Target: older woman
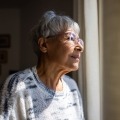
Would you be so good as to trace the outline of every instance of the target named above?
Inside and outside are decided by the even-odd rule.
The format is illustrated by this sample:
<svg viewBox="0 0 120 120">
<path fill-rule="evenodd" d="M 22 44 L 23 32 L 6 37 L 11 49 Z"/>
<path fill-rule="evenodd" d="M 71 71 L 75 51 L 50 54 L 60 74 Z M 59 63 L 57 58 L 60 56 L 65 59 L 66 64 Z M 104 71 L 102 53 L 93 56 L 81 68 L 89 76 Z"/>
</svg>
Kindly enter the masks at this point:
<svg viewBox="0 0 120 120">
<path fill-rule="evenodd" d="M 83 41 L 79 37 L 79 32 L 80 30 L 78 24 L 69 17 L 55 14 L 53 11 L 47 11 L 41 18 L 39 24 L 34 27 L 33 34 L 33 44 L 34 50 L 38 58 L 38 62 L 36 66 L 27 69 L 23 71 L 20 71 L 14 74 L 9 76 L 4 85 L 2 90 L 2 94 L 0 106 L 0 120 L 84 120 L 82 104 L 81 96 L 79 92 L 78 88 L 74 80 L 66 75 L 65 74 L 78 69 L 79 67 L 80 56 L 83 51 Z"/>
</svg>

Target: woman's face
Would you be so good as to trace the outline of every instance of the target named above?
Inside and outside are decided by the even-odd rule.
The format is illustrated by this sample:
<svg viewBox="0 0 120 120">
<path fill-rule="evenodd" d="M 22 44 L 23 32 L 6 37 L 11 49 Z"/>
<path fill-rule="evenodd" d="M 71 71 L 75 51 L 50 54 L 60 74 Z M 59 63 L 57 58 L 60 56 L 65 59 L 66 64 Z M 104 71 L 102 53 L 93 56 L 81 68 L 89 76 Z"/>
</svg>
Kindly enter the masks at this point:
<svg viewBox="0 0 120 120">
<path fill-rule="evenodd" d="M 59 68 L 64 70 L 68 72 L 77 70 L 79 66 L 79 64 L 81 53 L 83 49 L 83 41 L 80 39 L 79 38 L 78 34 L 77 34 L 71 29 L 69 29 L 65 32 L 66 33 L 57 39 L 51 40 L 49 41 L 48 39 L 47 45 L 48 51 L 47 51 L 49 62 L 52 62 L 58 66 L 56 67 L 60 67 Z"/>
</svg>

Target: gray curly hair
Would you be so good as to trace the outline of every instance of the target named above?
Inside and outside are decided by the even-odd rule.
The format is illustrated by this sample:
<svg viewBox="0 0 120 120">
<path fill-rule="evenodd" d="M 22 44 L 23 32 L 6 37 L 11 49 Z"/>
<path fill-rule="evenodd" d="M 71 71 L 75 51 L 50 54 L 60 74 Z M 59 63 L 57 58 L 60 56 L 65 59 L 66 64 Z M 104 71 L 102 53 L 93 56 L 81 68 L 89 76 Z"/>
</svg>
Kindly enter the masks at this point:
<svg viewBox="0 0 120 120">
<path fill-rule="evenodd" d="M 40 54 L 40 50 L 38 44 L 38 39 L 41 37 L 48 38 L 46 37 L 56 36 L 60 34 L 65 32 L 68 28 L 72 28 L 75 32 L 79 34 L 80 30 L 79 25 L 71 18 L 67 16 L 62 15 L 58 15 L 53 11 L 48 11 L 46 12 L 45 12 L 38 23 L 32 30 L 32 37 L 33 47 L 34 51 L 39 58 Z"/>
</svg>

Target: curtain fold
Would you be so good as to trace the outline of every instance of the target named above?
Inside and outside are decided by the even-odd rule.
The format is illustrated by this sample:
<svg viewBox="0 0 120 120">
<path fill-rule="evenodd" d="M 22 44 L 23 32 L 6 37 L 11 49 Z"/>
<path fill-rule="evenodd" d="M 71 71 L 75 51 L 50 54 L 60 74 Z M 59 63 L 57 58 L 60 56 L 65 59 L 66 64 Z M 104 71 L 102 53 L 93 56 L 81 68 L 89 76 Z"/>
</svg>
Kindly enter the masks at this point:
<svg viewBox="0 0 120 120">
<path fill-rule="evenodd" d="M 100 77 L 99 54 L 99 46 L 98 29 L 98 13 L 97 0 L 84 0 L 84 11 L 85 29 L 85 54 L 86 72 L 86 85 L 87 93 L 86 91 L 87 99 L 87 110 L 88 120 L 101 120 L 101 110 L 100 106 L 101 102 L 100 99 L 101 101 L 100 95 L 101 97 L 100 86 Z"/>
</svg>

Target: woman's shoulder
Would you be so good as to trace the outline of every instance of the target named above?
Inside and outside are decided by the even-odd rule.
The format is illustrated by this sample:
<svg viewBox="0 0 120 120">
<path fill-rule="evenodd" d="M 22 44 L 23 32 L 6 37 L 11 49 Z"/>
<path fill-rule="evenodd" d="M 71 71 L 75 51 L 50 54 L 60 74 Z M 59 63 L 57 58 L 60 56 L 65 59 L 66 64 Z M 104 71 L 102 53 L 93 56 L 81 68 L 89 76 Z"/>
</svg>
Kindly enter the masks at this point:
<svg viewBox="0 0 120 120">
<path fill-rule="evenodd" d="M 63 75 L 63 79 L 64 81 L 67 85 L 71 91 L 72 92 L 76 92 L 76 90 L 78 94 L 80 99 L 82 99 L 80 89 L 78 87 L 77 83 L 74 79 L 69 76 L 65 75 L 64 77 Z"/>
<path fill-rule="evenodd" d="M 64 82 L 71 88 L 77 88 L 77 85 L 75 80 L 71 77 L 67 75 L 64 75 L 63 78 Z"/>
<path fill-rule="evenodd" d="M 5 81 L 4 82 L 1 89 L 2 92 L 5 91 L 11 92 L 15 92 L 18 86 L 22 86 L 24 83 L 25 85 L 26 79 L 32 79 L 29 77 L 32 77 L 32 70 L 29 68 L 27 68 L 27 69 L 19 71 L 13 74 L 9 75 Z"/>
<path fill-rule="evenodd" d="M 67 81 L 75 83 L 75 80 L 71 77 L 67 75 L 64 75 L 63 77 L 64 81 L 66 81 L 67 83 Z"/>
</svg>

